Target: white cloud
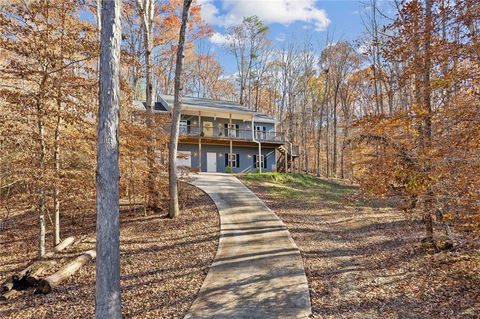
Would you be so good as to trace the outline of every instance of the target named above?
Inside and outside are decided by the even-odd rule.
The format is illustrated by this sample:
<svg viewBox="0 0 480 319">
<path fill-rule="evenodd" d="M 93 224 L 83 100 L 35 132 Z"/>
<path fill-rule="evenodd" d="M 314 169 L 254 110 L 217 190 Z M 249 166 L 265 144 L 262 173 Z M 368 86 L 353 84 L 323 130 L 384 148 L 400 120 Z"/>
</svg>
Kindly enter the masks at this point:
<svg viewBox="0 0 480 319">
<path fill-rule="evenodd" d="M 280 42 L 284 42 L 286 39 L 286 35 L 283 33 L 279 33 L 277 37 L 276 38 L 277 41 Z"/>
<path fill-rule="evenodd" d="M 215 43 L 213 44 L 221 45 L 230 43 L 230 39 L 228 35 L 224 35 L 220 33 L 216 32 L 214 32 L 209 38 L 210 42 Z"/>
<path fill-rule="evenodd" d="M 316 31 L 323 31 L 329 26 L 330 21 L 325 10 L 316 7 L 317 0 L 267 0 L 257 1 L 247 0 L 243 1 L 235 0 L 223 0 L 221 6 L 223 14 L 221 14 L 219 8 L 217 8 L 212 0 L 199 0 L 198 3 L 202 5 L 202 18 L 208 23 L 213 25 L 226 26 L 237 25 L 241 23 L 244 17 L 256 15 L 264 22 L 268 24 L 277 23 L 287 25 L 291 23 L 299 21 L 312 24 Z"/>
</svg>

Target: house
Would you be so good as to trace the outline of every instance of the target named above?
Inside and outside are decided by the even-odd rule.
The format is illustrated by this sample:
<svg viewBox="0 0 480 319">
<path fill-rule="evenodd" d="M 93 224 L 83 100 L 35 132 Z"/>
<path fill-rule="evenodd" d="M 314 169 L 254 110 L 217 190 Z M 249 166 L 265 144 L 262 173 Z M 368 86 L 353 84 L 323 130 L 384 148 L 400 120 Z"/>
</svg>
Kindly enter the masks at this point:
<svg viewBox="0 0 480 319">
<path fill-rule="evenodd" d="M 280 157 L 285 157 L 286 150 L 292 150 L 292 146 L 288 142 L 282 132 L 278 132 L 275 119 L 267 115 L 253 111 L 239 104 L 232 102 L 190 97 L 182 97 L 182 108 L 180 126 L 180 134 L 178 144 L 178 155 L 177 165 L 188 167 L 195 171 L 206 172 L 222 172 L 231 171 L 235 173 L 262 171 L 273 171 L 284 168 L 285 161 L 279 161 Z M 174 96 L 166 95 L 160 95 L 154 107 L 156 113 L 169 113 L 173 107 Z M 298 156 L 298 151 L 288 153 L 288 163 Z"/>
</svg>

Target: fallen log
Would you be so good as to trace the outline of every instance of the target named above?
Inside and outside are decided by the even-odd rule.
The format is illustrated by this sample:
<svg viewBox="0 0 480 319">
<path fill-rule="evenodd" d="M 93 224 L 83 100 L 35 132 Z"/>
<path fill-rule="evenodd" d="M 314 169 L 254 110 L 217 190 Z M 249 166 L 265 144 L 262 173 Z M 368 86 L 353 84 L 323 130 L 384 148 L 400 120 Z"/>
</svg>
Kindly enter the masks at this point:
<svg viewBox="0 0 480 319">
<path fill-rule="evenodd" d="M 60 270 L 53 274 L 43 279 L 38 282 L 38 286 L 34 292 L 36 294 L 47 294 L 51 292 L 53 288 L 57 287 L 60 283 L 71 276 L 86 263 L 96 258 L 96 250 L 91 250 L 86 252 L 69 263 L 61 268 Z"/>
<path fill-rule="evenodd" d="M 87 237 L 87 235 L 83 235 L 76 240 L 75 241 L 73 244 L 73 246 L 76 246 L 84 241 Z"/>
<path fill-rule="evenodd" d="M 28 277 L 31 275 L 37 276 L 49 269 L 45 267 L 49 266 L 53 266 L 54 263 L 45 262 L 44 258 L 49 258 L 54 257 L 55 253 L 60 252 L 74 243 L 75 237 L 71 236 L 72 237 L 68 237 L 56 246 L 54 247 L 53 251 L 48 253 L 44 255 L 43 259 L 38 260 L 31 263 L 24 269 L 10 278 L 5 281 L 2 285 L 1 291 L 3 295 L 4 294 L 9 291 L 13 289 L 18 290 L 23 290 L 29 288 Z"/>
<path fill-rule="evenodd" d="M 16 292 L 15 290 L 10 290 L 12 291 L 8 291 L 1 295 L 0 296 L 0 302 L 5 302 L 9 299 L 10 299 L 15 296 Z"/>
<path fill-rule="evenodd" d="M 74 243 L 75 239 L 75 237 L 74 236 L 70 236 L 65 239 L 53 248 L 53 251 L 50 252 L 44 255 L 43 258 L 50 258 L 54 256 L 56 252 L 57 253 L 60 252 Z"/>
<path fill-rule="evenodd" d="M 40 279 L 45 273 L 57 263 L 55 260 L 50 260 L 39 264 L 35 269 L 32 269 L 26 277 L 26 282 L 29 288 L 30 287 L 35 287 L 37 286 Z"/>
</svg>

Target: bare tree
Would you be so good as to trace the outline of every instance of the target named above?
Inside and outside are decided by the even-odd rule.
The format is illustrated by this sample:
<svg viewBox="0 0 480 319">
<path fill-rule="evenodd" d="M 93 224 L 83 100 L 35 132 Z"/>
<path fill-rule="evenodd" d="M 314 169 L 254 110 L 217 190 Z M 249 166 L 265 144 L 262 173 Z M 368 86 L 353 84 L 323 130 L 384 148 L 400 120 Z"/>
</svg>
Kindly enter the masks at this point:
<svg viewBox="0 0 480 319">
<path fill-rule="evenodd" d="M 170 196 L 169 213 L 170 218 L 174 218 L 178 216 L 179 212 L 178 195 L 178 191 L 177 184 L 178 180 L 176 163 L 180 121 L 181 113 L 181 109 L 182 73 L 184 44 L 189 12 L 192 0 L 184 0 L 183 5 L 182 20 L 180 29 L 177 53 L 175 75 L 174 100 L 174 105 L 172 118 L 171 135 L 169 154 L 169 192 Z"/>
<path fill-rule="evenodd" d="M 148 175 L 147 179 L 148 199 L 148 206 L 154 208 L 158 207 L 157 196 L 155 177 L 155 136 L 153 130 L 154 122 L 153 113 L 154 106 L 153 95 L 152 68 L 152 58 L 153 42 L 152 38 L 153 20 L 155 8 L 155 0 L 137 0 L 137 6 L 141 17 L 144 36 L 145 75 L 146 83 L 146 124 L 149 134 L 149 139 L 147 147 L 147 155 Z"/>
<path fill-rule="evenodd" d="M 120 93 L 120 83 L 119 74 L 120 70 L 121 16 L 121 0 L 103 0 L 101 11 L 101 40 L 99 86 L 99 104 L 97 138 L 96 202 L 97 219 L 96 252 L 97 257 L 96 266 L 96 318 L 100 319 L 107 318 L 121 318 L 120 277 L 119 230 L 119 119 Z"/>
<path fill-rule="evenodd" d="M 268 43 L 267 34 L 268 28 L 257 16 L 245 17 L 242 23 L 229 29 L 228 34 L 229 42 L 227 48 L 230 53 L 235 57 L 238 72 L 237 79 L 239 86 L 239 103 L 242 105 L 246 105 L 251 106 L 251 95 L 252 91 L 251 82 L 254 77 L 252 75 L 252 71 L 258 59 L 260 53 Z"/>
</svg>

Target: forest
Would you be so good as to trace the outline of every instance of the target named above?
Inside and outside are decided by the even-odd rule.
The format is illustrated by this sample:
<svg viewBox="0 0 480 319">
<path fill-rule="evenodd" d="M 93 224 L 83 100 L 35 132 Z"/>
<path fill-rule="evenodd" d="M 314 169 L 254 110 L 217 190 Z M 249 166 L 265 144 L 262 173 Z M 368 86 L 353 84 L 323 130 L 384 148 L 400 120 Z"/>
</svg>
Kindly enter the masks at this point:
<svg viewBox="0 0 480 319">
<path fill-rule="evenodd" d="M 0 279 L 6 280 L 32 260 L 45 260 L 37 274 L 46 274 L 51 266 L 47 260 L 63 249 L 61 244 L 82 246 L 80 233 L 86 235 L 96 216 L 96 257 L 94 241 L 70 255 L 75 273 L 81 265 L 97 259 L 97 318 L 120 318 L 120 261 L 124 259 L 119 239 L 119 211 L 128 210 L 128 218 L 162 216 L 162 224 L 166 220 L 184 225 L 198 198 L 213 210 L 211 203 L 189 185 L 189 174 L 176 168 L 177 148 L 182 96 L 235 102 L 250 110 L 271 116 L 290 144 L 298 146 L 299 154 L 286 173 L 356 186 L 359 201 L 381 202 L 395 208 L 399 216 L 420 221 L 422 235 L 417 241 L 430 255 L 460 250 L 478 254 L 480 227 L 480 4 L 475 0 L 396 0 L 389 2 L 389 11 L 376 0 L 363 2 L 362 36 L 351 42 L 330 29 L 323 31 L 321 38 L 311 31 L 279 43 L 271 34 L 270 25 L 255 15 L 242 17 L 221 36 L 204 18 L 205 0 L 13 0 L 0 5 L 0 230 L 1 255 L 17 254 L 18 263 L 3 269 Z M 175 103 L 171 117 L 160 116 L 153 110 L 159 94 L 175 95 Z M 109 296 L 110 284 L 118 294 L 112 302 L 99 304 L 99 296 Z M 222 60 L 226 55 L 236 70 L 232 75 L 224 70 Z M 21 224 L 28 230 L 29 241 L 22 237 Z M 218 240 L 218 233 L 205 250 L 215 251 L 213 240 Z M 212 50 L 212 38 L 220 46 Z M 25 246 L 16 246 L 15 241 L 26 242 Z"/>
</svg>

